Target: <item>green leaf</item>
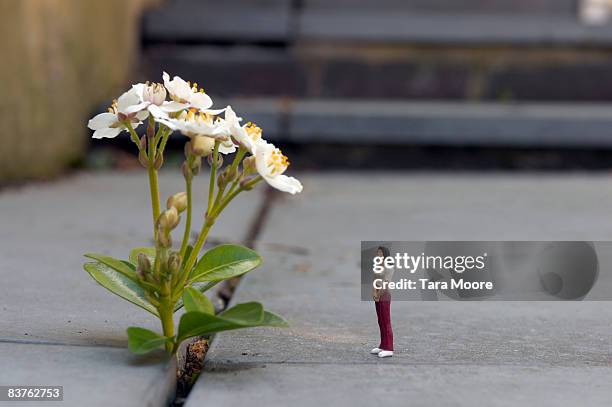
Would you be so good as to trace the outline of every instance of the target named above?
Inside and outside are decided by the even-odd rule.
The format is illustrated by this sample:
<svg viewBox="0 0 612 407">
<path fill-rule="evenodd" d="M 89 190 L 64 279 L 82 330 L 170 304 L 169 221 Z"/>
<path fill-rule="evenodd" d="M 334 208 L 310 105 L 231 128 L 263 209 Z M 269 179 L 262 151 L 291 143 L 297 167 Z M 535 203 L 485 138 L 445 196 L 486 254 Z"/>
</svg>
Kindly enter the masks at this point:
<svg viewBox="0 0 612 407">
<path fill-rule="evenodd" d="M 181 317 L 178 330 L 177 342 L 180 342 L 190 337 L 196 336 L 200 336 L 223 331 L 261 326 L 284 327 L 288 324 L 279 316 L 264 310 L 262 304 L 255 302 L 248 302 L 250 303 L 239 304 L 216 316 L 197 311 L 187 312 Z"/>
<path fill-rule="evenodd" d="M 159 316 L 157 310 L 146 298 L 143 289 L 134 281 L 116 270 L 101 262 L 84 263 L 84 269 L 101 285 L 113 293 L 141 307 L 154 315 Z"/>
<path fill-rule="evenodd" d="M 216 282 L 224 280 L 244 274 L 252 270 L 261 264 L 261 258 L 255 251 L 239 245 L 226 244 L 220 245 L 206 252 L 198 262 L 191 274 L 190 282 Z"/>
<path fill-rule="evenodd" d="M 134 269 L 125 264 L 124 261 L 118 260 L 111 257 L 99 254 L 92 253 L 88 253 L 83 256 L 90 258 L 99 262 L 105 265 L 129 278 L 135 281 L 139 280 L 138 279 Z"/>
<path fill-rule="evenodd" d="M 185 308 L 187 312 L 197 311 L 214 315 L 215 311 L 214 306 L 210 299 L 195 288 L 189 287 L 184 290 L 183 296 L 183 300 Z"/>
<path fill-rule="evenodd" d="M 152 266 L 154 264 L 156 255 L 156 251 L 154 247 L 139 247 L 133 249 L 130 251 L 129 260 L 133 265 L 138 266 L 138 254 L 143 253 L 147 256 Z"/>
<path fill-rule="evenodd" d="M 238 304 L 222 312 L 217 316 L 230 320 L 250 324 L 256 324 L 262 322 L 264 318 L 264 313 L 263 304 L 256 302 L 250 302 Z"/>
<path fill-rule="evenodd" d="M 219 282 L 203 282 L 201 283 L 193 283 L 191 284 L 191 288 L 193 288 L 203 294 L 211 288 L 215 286 Z M 174 308 L 174 312 L 178 311 L 180 309 L 184 306 L 183 299 L 182 297 L 177 300 L 177 301 Z"/>
<path fill-rule="evenodd" d="M 262 325 L 274 327 L 287 327 L 290 325 L 283 318 L 269 311 L 264 310 L 264 316 Z"/>
<path fill-rule="evenodd" d="M 165 337 L 147 329 L 138 327 L 130 327 L 127 329 L 128 339 L 128 347 L 130 351 L 136 354 L 144 354 L 154 350 L 160 347 L 170 340 L 170 338 Z"/>
<path fill-rule="evenodd" d="M 258 326 L 263 320 L 263 307 L 260 303 L 252 302 L 250 303 L 240 304 L 230 309 L 226 313 L 234 308 L 239 307 L 238 310 L 229 313 L 231 318 L 226 318 L 221 315 L 216 316 L 196 311 L 188 312 L 182 315 L 179 325 L 178 334 L 178 342 L 190 337 L 199 336 L 229 330 Z"/>
<path fill-rule="evenodd" d="M 182 315 L 179 323 L 178 336 L 178 343 L 188 338 L 196 336 L 200 336 L 212 333 L 223 331 L 248 327 L 249 325 L 241 324 L 230 320 L 226 320 L 213 315 L 196 311 L 192 311 Z"/>
</svg>

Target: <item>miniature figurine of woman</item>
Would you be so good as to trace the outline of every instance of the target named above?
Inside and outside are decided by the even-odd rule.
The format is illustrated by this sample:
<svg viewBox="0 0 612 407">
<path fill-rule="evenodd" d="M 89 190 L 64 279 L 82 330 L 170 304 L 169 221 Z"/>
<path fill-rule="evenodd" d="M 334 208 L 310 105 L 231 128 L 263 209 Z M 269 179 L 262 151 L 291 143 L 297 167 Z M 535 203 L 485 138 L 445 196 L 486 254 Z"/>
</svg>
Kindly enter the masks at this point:
<svg viewBox="0 0 612 407">
<path fill-rule="evenodd" d="M 381 358 L 389 357 L 393 356 L 393 335 L 390 312 L 391 297 L 389 289 L 385 287 L 381 289 L 373 288 L 373 294 L 380 332 L 381 341 L 379 346 L 370 351 L 371 354 L 376 354 Z M 375 275 L 375 278 L 381 279 L 385 282 L 391 282 L 394 270 L 394 268 L 387 268 L 380 274 Z M 387 247 L 381 246 L 377 248 L 377 257 L 385 258 L 390 256 L 390 252 Z"/>
</svg>

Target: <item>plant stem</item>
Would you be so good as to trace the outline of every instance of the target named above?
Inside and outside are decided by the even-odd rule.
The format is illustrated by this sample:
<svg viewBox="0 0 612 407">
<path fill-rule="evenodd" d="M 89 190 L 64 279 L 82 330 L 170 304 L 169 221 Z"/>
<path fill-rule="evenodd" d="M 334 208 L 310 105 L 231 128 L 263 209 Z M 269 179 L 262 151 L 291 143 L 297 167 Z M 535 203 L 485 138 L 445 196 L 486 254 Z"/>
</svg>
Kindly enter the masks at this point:
<svg viewBox="0 0 612 407">
<path fill-rule="evenodd" d="M 180 252 L 181 259 L 183 259 L 188 245 L 189 237 L 191 229 L 192 211 L 192 180 L 191 176 L 187 176 L 185 180 L 187 199 L 187 211 L 185 224 L 185 228 L 181 247 Z"/>
<path fill-rule="evenodd" d="M 140 140 L 131 123 L 129 120 L 126 120 L 126 121 L 122 123 L 125 125 L 129 132 L 131 137 L 131 139 L 140 149 Z"/>
<path fill-rule="evenodd" d="M 154 233 L 155 236 L 157 232 L 157 228 L 155 226 L 156 222 L 159 217 L 160 213 L 160 203 L 158 182 L 158 178 L 157 171 L 150 162 L 148 169 L 149 182 L 151 199 L 153 221 Z"/>
<path fill-rule="evenodd" d="M 174 337 L 173 307 L 172 302 L 169 296 L 163 297 L 159 308 L 159 312 L 162 325 L 163 335 L 170 338 Z M 174 353 L 174 342 L 170 343 L 166 343 L 166 351 L 170 353 Z"/>
<path fill-rule="evenodd" d="M 161 141 L 159 145 L 159 149 L 158 150 L 160 155 L 163 155 L 169 137 L 172 132 L 173 131 L 169 128 L 165 128 L 162 133 L 161 137 Z M 160 129 L 162 125 L 160 125 Z M 157 141 L 157 137 L 156 135 L 156 139 Z"/>
<path fill-rule="evenodd" d="M 220 141 L 216 140 L 215 141 L 213 153 L 213 160 L 211 166 L 211 171 L 209 185 L 208 204 L 207 209 L 207 213 L 211 213 L 214 191 L 214 187 L 216 180 L 215 181 L 216 176 L 216 172 L 218 160 L 218 153 Z"/>
<path fill-rule="evenodd" d="M 188 259 L 184 264 L 181 277 L 178 281 L 176 287 L 179 287 L 179 290 L 185 283 L 197 259 L 199 253 L 206 240 L 207 236 L 215 221 L 215 219 L 207 216 L 204 224 L 203 225 L 197 240 L 192 250 Z"/>
<path fill-rule="evenodd" d="M 154 236 L 158 232 L 156 231 L 155 224 L 160 213 L 160 203 L 158 183 L 157 171 L 154 167 L 155 157 L 155 147 L 149 139 L 149 149 L 148 160 L 149 158 L 148 173 L 150 190 L 152 210 L 154 232 Z M 123 122 L 131 135 L 132 140 L 139 146 L 140 145 L 138 136 L 129 121 Z"/>
<path fill-rule="evenodd" d="M 247 150 L 241 147 L 240 147 L 229 169 L 229 173 L 235 173 L 239 164 L 246 154 Z M 213 210 L 219 206 L 224 197 L 223 195 L 227 186 L 227 183 L 222 183 L 218 190 L 217 195 L 213 204 Z M 233 186 L 230 190 L 231 191 L 233 190 Z M 221 211 L 217 211 L 218 213 Z"/>
<path fill-rule="evenodd" d="M 225 198 L 220 202 L 218 206 L 216 206 L 215 211 L 213 217 L 217 217 L 238 194 L 247 189 L 253 187 L 257 183 L 263 179 L 261 176 L 258 176 L 253 179 L 249 181 L 242 186 L 235 190 L 232 188 Z"/>
<path fill-rule="evenodd" d="M 167 128 L 166 126 L 160 123 L 158 129 L 156 133 L 155 132 L 154 140 L 155 146 L 158 143 L 163 133 Z"/>
<path fill-rule="evenodd" d="M 153 133 L 155 128 L 155 122 L 153 116 L 149 116 L 149 122 L 147 132 L 148 150 L 148 155 L 150 166 L 155 162 L 156 154 L 156 148 L 157 144 Z"/>
<path fill-rule="evenodd" d="M 182 274 L 175 286 L 181 292 L 182 287 L 186 282 L 195 263 L 198 255 L 205 242 L 209 232 L 215 222 L 216 219 L 225 207 L 241 192 L 246 189 L 251 187 L 261 180 L 261 175 L 235 190 L 235 184 L 230 188 L 230 192 L 224 197 L 223 194 L 226 185 L 222 185 L 217 192 L 217 195 L 213 204 L 212 197 L 214 192 L 214 188 L 219 142 L 216 140 L 213 155 L 213 161 L 209 189 L 209 199 L 208 208 L 204 223 L 200 232 L 197 240 L 187 260 L 183 263 Z M 236 155 L 230 167 L 230 171 L 235 171 L 247 151 L 241 148 Z"/>
</svg>

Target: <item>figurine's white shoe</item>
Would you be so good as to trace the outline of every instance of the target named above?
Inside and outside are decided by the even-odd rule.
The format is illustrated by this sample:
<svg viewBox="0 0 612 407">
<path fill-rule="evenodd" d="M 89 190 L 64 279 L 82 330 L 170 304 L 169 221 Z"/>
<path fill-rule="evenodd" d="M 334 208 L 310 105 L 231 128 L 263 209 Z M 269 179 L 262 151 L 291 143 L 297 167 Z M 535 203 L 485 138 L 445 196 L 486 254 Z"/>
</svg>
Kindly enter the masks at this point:
<svg viewBox="0 0 612 407">
<path fill-rule="evenodd" d="M 378 356 L 379 358 L 392 357 L 394 352 L 393 351 L 381 350 L 378 354 Z"/>
<path fill-rule="evenodd" d="M 369 352 L 372 354 L 378 354 L 383 350 L 377 347 L 375 348 L 374 348 Z"/>
</svg>

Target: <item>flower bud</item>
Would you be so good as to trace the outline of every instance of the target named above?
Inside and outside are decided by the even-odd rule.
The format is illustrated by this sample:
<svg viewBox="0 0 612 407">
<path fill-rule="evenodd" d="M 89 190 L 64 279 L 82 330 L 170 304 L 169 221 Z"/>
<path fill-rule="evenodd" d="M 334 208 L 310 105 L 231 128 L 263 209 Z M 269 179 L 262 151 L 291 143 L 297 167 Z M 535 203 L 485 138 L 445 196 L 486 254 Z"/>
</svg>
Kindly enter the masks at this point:
<svg viewBox="0 0 612 407">
<path fill-rule="evenodd" d="M 191 148 L 191 142 L 186 142 L 184 146 L 184 151 L 185 157 L 189 157 L 189 156 L 193 155 L 193 152 Z"/>
<path fill-rule="evenodd" d="M 254 187 L 254 185 L 249 183 L 250 180 L 251 182 L 251 179 L 245 179 L 240 182 L 240 186 L 243 190 L 248 191 L 252 190 Z"/>
<path fill-rule="evenodd" d="M 225 180 L 226 183 L 230 183 L 235 181 L 238 177 L 240 173 L 235 169 L 230 168 L 232 167 L 227 167 L 224 172 Z"/>
<path fill-rule="evenodd" d="M 227 183 L 225 174 L 226 172 L 224 171 L 220 173 L 217 178 L 217 185 L 219 188 L 223 188 Z"/>
<path fill-rule="evenodd" d="M 149 164 L 148 157 L 144 149 L 141 149 L 138 155 L 138 159 L 140 163 L 143 167 L 148 168 Z"/>
<path fill-rule="evenodd" d="M 181 167 L 182 172 L 184 177 L 187 179 L 191 179 L 193 176 L 192 170 L 191 169 L 187 161 L 184 161 Z"/>
<path fill-rule="evenodd" d="M 191 169 L 192 173 L 195 175 L 196 175 L 200 172 L 201 168 L 201 157 L 195 157 L 192 164 Z"/>
<path fill-rule="evenodd" d="M 167 263 L 167 268 L 170 273 L 174 275 L 178 273 L 181 263 L 181 257 L 178 253 L 174 252 L 169 257 Z"/>
<path fill-rule="evenodd" d="M 164 86 L 159 83 L 154 83 L 150 84 L 146 83 L 143 92 L 143 100 L 154 104 L 159 106 L 165 101 L 166 97 L 166 90 Z"/>
<path fill-rule="evenodd" d="M 145 274 L 149 273 L 151 270 L 151 264 L 149 258 L 143 253 L 139 253 L 137 257 L 138 263 L 138 270 L 144 273 Z"/>
<path fill-rule="evenodd" d="M 175 228 L 178 224 L 180 220 L 177 209 L 173 206 L 161 213 L 158 219 L 158 223 L 161 228 L 165 230 L 171 230 Z"/>
<path fill-rule="evenodd" d="M 188 203 L 187 194 L 186 192 L 179 192 L 169 197 L 167 201 L 167 208 L 175 207 L 179 214 L 184 211 L 187 207 Z"/>
<path fill-rule="evenodd" d="M 249 156 L 244 159 L 242 163 L 244 173 L 247 174 L 255 173 L 257 171 L 256 166 L 256 161 L 255 156 Z"/>
<path fill-rule="evenodd" d="M 222 167 L 223 163 L 223 157 L 220 153 L 218 156 L 217 163 L 217 168 L 218 168 Z M 207 157 L 207 161 L 208 165 L 212 167 L 213 163 L 213 154 L 209 154 Z"/>
<path fill-rule="evenodd" d="M 140 150 L 144 150 L 146 151 L 147 144 L 147 140 L 145 136 L 142 136 L 140 139 L 140 141 L 139 146 Z"/>
<path fill-rule="evenodd" d="M 164 247 L 168 248 L 172 246 L 172 240 L 169 232 L 165 231 L 163 228 L 159 228 L 163 230 L 158 230 L 157 239 L 158 243 L 163 247 Z"/>
<path fill-rule="evenodd" d="M 192 143 L 191 147 L 193 154 L 200 157 L 210 154 L 213 150 L 215 142 L 213 138 L 199 135 L 192 137 Z"/>
<path fill-rule="evenodd" d="M 154 162 L 154 168 L 157 170 L 159 170 L 163 164 L 164 161 L 163 156 L 162 154 L 157 154 L 157 156 Z"/>
</svg>

